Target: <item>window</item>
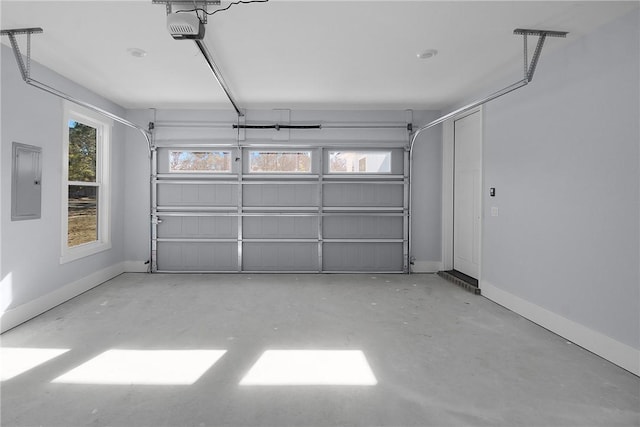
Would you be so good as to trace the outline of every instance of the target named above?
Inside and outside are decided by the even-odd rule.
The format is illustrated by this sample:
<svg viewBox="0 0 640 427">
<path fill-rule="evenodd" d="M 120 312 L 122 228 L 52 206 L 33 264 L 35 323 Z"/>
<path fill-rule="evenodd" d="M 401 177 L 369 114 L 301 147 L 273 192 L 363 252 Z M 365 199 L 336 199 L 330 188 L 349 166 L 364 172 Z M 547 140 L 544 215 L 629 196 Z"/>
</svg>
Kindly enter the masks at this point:
<svg viewBox="0 0 640 427">
<path fill-rule="evenodd" d="M 249 171 L 252 173 L 311 173 L 311 151 L 249 151 Z"/>
<path fill-rule="evenodd" d="M 391 172 L 391 151 L 329 151 L 329 173 L 358 173 L 379 174 Z"/>
<path fill-rule="evenodd" d="M 110 140 L 112 122 L 88 110 L 69 104 L 65 104 L 63 144 L 63 174 L 62 253 L 61 262 L 67 262 L 111 248 L 110 237 L 110 213 L 109 209 L 110 199 L 109 176 Z"/>
<path fill-rule="evenodd" d="M 188 151 L 169 151 L 169 171 L 172 173 L 227 173 L 231 172 L 231 153 L 224 151 Z"/>
</svg>

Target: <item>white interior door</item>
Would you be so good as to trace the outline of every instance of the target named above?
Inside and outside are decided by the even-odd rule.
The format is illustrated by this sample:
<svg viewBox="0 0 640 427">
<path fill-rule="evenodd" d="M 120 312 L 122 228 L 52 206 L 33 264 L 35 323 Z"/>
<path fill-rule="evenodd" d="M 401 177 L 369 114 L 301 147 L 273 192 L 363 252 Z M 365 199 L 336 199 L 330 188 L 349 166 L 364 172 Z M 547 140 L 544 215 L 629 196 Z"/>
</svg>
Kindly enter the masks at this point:
<svg viewBox="0 0 640 427">
<path fill-rule="evenodd" d="M 480 113 L 477 112 L 455 121 L 454 128 L 454 248 L 453 265 L 454 269 L 474 278 L 479 278 L 480 250 L 481 200 L 482 126 Z"/>
</svg>

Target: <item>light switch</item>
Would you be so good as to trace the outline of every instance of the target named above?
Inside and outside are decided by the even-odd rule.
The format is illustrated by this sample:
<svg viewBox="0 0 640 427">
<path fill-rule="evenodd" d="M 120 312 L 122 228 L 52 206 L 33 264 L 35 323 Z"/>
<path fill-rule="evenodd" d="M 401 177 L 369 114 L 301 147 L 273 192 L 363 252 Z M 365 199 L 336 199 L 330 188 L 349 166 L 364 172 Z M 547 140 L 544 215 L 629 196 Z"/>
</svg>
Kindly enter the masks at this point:
<svg viewBox="0 0 640 427">
<path fill-rule="evenodd" d="M 498 207 L 491 207 L 491 215 L 492 217 L 496 217 L 499 216 L 499 211 Z"/>
</svg>

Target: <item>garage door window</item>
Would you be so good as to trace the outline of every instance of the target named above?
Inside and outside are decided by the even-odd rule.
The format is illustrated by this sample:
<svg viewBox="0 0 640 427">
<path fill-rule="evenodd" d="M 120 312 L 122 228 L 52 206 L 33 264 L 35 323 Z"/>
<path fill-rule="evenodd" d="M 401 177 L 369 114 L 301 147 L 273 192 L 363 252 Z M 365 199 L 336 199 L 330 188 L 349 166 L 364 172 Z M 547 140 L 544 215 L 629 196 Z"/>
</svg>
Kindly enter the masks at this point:
<svg viewBox="0 0 640 427">
<path fill-rule="evenodd" d="M 311 173 L 311 151 L 249 151 L 249 169 L 250 173 Z"/>
<path fill-rule="evenodd" d="M 227 151 L 194 151 L 182 150 L 180 151 L 169 151 L 169 171 L 172 173 L 231 173 L 231 153 Z"/>
<path fill-rule="evenodd" d="M 386 174 L 391 173 L 391 151 L 329 151 L 329 173 Z"/>
</svg>

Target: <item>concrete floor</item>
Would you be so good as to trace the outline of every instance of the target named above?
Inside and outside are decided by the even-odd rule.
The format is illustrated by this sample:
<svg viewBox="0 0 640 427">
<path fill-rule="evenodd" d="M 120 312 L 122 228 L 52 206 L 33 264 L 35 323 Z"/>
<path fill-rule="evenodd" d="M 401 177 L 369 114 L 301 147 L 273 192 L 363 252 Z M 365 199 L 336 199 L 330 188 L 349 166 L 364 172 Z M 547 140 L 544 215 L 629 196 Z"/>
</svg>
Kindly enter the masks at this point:
<svg viewBox="0 0 640 427">
<path fill-rule="evenodd" d="M 440 426 L 640 426 L 640 379 L 482 297 L 472 295 L 434 275 L 176 275 L 124 274 L 2 335 L 2 347 L 67 348 L 68 352 L 1 384 L 1 426 Z M 109 349 L 164 350 L 224 349 L 228 352 L 192 385 L 123 385 L 51 383 L 54 379 Z M 362 350 L 377 380 L 377 385 L 242 386 L 238 383 L 266 349 Z"/>
</svg>

